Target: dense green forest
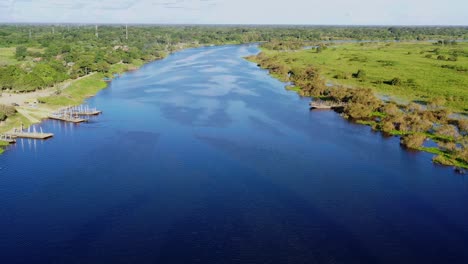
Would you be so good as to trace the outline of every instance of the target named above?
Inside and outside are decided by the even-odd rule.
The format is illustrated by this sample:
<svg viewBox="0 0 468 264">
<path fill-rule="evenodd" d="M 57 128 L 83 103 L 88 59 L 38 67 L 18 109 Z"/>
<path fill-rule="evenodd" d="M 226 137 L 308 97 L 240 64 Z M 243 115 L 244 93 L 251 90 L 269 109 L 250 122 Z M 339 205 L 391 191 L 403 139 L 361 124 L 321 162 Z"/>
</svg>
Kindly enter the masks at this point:
<svg viewBox="0 0 468 264">
<path fill-rule="evenodd" d="M 131 63 L 135 61 L 149 61 L 163 57 L 167 53 L 180 48 L 180 44 L 191 45 L 221 44 L 234 43 L 288 41 L 284 43 L 294 43 L 295 47 L 303 45 L 308 41 L 351 39 L 382 40 L 416 40 L 439 39 L 468 39 L 468 27 L 462 27 L 302 27 L 277 27 L 267 26 L 261 27 L 247 26 L 243 27 L 197 26 L 128 26 L 128 35 L 125 26 L 102 26 L 86 25 L 82 26 L 74 25 L 2 25 L 0 29 L 0 89 L 10 89 L 20 92 L 25 92 L 52 86 L 57 83 L 70 78 L 77 78 L 93 71 L 109 73 L 111 65 L 119 63 Z"/>
</svg>

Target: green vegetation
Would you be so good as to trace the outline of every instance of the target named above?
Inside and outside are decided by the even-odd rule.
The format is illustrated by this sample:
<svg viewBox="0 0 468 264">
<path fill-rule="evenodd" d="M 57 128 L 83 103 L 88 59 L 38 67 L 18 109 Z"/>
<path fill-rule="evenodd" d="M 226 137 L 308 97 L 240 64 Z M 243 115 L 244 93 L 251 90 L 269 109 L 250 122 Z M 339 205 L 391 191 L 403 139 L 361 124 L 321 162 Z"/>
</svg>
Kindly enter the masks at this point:
<svg viewBox="0 0 468 264">
<path fill-rule="evenodd" d="M 2 121 L 6 120 L 9 116 L 13 116 L 16 112 L 16 111 L 15 107 L 11 106 L 1 105 L 0 103 L 0 121 Z"/>
<path fill-rule="evenodd" d="M 452 63 L 461 63 L 457 67 L 468 65 L 468 43 L 455 44 L 451 42 L 442 48 L 439 42 L 434 44 L 426 43 L 390 43 L 344 44 L 323 49 L 319 52 L 312 50 L 299 50 L 294 52 L 278 50 L 267 50 L 263 45 L 263 52 L 248 59 L 258 63 L 262 67 L 270 70 L 273 76 L 292 83 L 295 91 L 304 96 L 311 96 L 331 104 L 344 105 L 336 109 L 342 116 L 357 123 L 370 126 L 374 129 L 390 135 L 401 136 L 400 144 L 409 149 L 424 151 L 435 154 L 434 162 L 446 165 L 466 168 L 468 164 L 468 119 L 450 119 L 451 110 L 467 111 L 468 105 L 467 75 L 458 71 L 445 72 L 436 60 L 429 59 L 423 54 L 427 52 L 457 54 L 457 60 L 451 60 Z M 375 92 L 384 92 L 388 94 L 422 102 L 425 108 L 420 103 L 398 104 L 394 102 L 385 102 L 377 97 Z M 437 143 L 438 147 L 425 148 L 424 143 L 429 139 Z M 326 85 L 327 80 L 335 82 L 333 86 Z M 412 56 L 417 53 L 417 57 Z"/>
<path fill-rule="evenodd" d="M 87 76 L 82 79 L 78 80 L 73 83 L 68 87 L 62 91 L 58 92 L 52 96 L 40 98 L 39 101 L 53 106 L 58 106 L 77 105 L 82 103 L 84 99 L 94 95 L 100 90 L 107 86 L 106 82 L 102 80 L 104 76 L 103 74 L 93 74 L 95 75 Z"/>
<path fill-rule="evenodd" d="M 333 83 L 347 86 L 372 88 L 379 93 L 393 96 L 410 101 L 420 101 L 428 104 L 432 100 L 438 98 L 444 98 L 444 106 L 457 111 L 468 112 L 468 91 L 466 87 L 468 80 L 468 43 L 461 42 L 455 45 L 441 46 L 430 43 L 365 43 L 329 44 L 329 48 L 318 53 L 314 50 L 301 50 L 294 52 L 287 52 L 267 49 L 265 45 L 262 54 L 257 58 L 261 60 L 262 65 L 266 65 L 273 73 L 286 76 L 289 71 L 298 68 L 314 67 L 318 69 L 323 77 Z M 440 54 L 446 57 L 453 56 L 456 60 L 426 58 L 426 55 L 435 55 Z"/>
<path fill-rule="evenodd" d="M 382 126 L 381 121 L 387 118 L 387 112 L 380 112 L 381 102 L 376 98 L 368 98 L 369 90 L 329 89 L 324 78 L 339 81 L 347 85 L 363 86 L 398 95 L 404 94 L 413 99 L 418 99 L 439 105 L 441 101 L 433 101 L 440 97 L 447 106 L 466 111 L 467 98 L 465 89 L 455 88 L 461 83 L 466 83 L 467 61 L 466 43 L 455 43 L 453 39 L 468 39 L 468 27 L 307 27 L 303 26 L 287 27 L 259 26 L 245 27 L 231 26 L 130 26 L 127 37 L 124 26 L 100 26 L 98 37 L 93 26 L 73 25 L 0 25 L 0 90 L 12 93 L 25 93 L 43 89 L 56 89 L 56 94 L 38 99 L 48 108 L 78 104 L 107 85 L 103 79 L 138 67 L 149 61 L 164 58 L 167 54 L 184 48 L 205 45 L 233 44 L 263 42 L 268 51 L 259 57 L 262 63 L 281 79 L 290 79 L 295 83 L 290 88 L 304 95 L 317 96 L 326 100 L 336 100 L 347 104 L 342 114 L 375 127 Z M 13 106 L 2 106 L 0 110 L 1 130 L 5 131 L 22 123 L 27 126 L 32 122 L 29 118 L 16 111 Z M 444 39 L 435 45 L 421 44 L 380 44 L 373 43 L 333 45 L 331 41 L 352 40 L 411 40 Z M 434 89 L 442 83 L 427 84 L 442 74 L 446 76 L 444 84 L 446 89 Z M 396 127 L 389 128 L 392 133 L 408 133 Z M 299 50 L 305 46 L 315 47 L 311 50 Z M 423 74 L 420 70 L 431 69 Z M 415 74 L 407 76 L 410 71 Z M 456 124 L 459 128 L 464 124 Z"/>
<path fill-rule="evenodd" d="M 4 151 L 4 147 L 8 146 L 9 144 L 8 142 L 2 141 L 0 139 L 0 153 L 1 155 Z"/>
<path fill-rule="evenodd" d="M 102 80 L 107 76 L 102 73 L 95 73 L 97 74 L 90 75 L 83 78 L 74 82 L 68 87 L 52 96 L 40 98 L 39 102 L 54 106 L 58 106 L 77 105 L 83 103 L 84 100 L 94 95 L 99 91 L 106 87 L 107 87 L 107 83 Z M 114 74 L 120 74 L 137 67 L 142 65 L 142 61 L 136 61 L 136 64 L 115 64 L 110 67 L 109 72 L 112 72 Z"/>
<path fill-rule="evenodd" d="M 0 48 L 0 67 L 3 66 L 14 64 L 18 62 L 15 58 L 15 48 Z"/>
</svg>

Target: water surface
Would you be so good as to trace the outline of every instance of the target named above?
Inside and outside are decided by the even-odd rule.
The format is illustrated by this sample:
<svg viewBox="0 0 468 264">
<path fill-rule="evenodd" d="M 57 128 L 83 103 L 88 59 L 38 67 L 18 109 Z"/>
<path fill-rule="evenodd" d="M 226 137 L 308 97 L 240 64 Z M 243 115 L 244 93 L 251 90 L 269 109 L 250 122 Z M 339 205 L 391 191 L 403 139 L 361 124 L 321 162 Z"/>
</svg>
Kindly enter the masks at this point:
<svg viewBox="0 0 468 264">
<path fill-rule="evenodd" d="M 308 100 L 284 89 L 284 85 L 241 57 L 258 52 L 254 45 L 198 48 L 176 53 L 164 60 L 149 64 L 112 82 L 109 87 L 90 100 L 89 104 L 103 110 L 104 114 L 86 124 L 74 125 L 51 121 L 42 124 L 43 130 L 55 133 L 55 137 L 45 142 L 22 140 L 0 157 L 0 258 L 2 263 L 307 263 L 468 263 L 468 183 L 466 178 L 453 173 L 452 169 L 431 165 L 431 154 L 407 152 L 401 149 L 396 138 L 384 138 L 367 127 L 350 124 L 333 112 L 308 112 Z"/>
</svg>

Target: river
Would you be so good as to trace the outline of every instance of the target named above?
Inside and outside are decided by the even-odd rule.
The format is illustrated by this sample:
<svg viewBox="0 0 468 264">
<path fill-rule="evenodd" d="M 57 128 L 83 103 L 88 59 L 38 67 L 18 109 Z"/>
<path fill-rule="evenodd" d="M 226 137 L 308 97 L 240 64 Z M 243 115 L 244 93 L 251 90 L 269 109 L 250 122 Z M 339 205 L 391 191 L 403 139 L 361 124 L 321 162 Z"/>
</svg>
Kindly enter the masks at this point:
<svg viewBox="0 0 468 264">
<path fill-rule="evenodd" d="M 351 124 L 333 112 L 309 112 L 307 99 L 284 89 L 284 84 L 270 77 L 268 72 L 241 58 L 259 52 L 255 45 L 198 48 L 181 51 L 163 60 L 148 64 L 115 80 L 87 103 L 103 111 L 103 115 L 93 118 L 87 123 L 75 125 L 46 120 L 41 126 L 45 131 L 55 133 L 55 138 L 45 141 L 21 140 L 0 157 L 0 258 L 2 263 L 205 263 L 468 263 L 468 181 L 450 168 L 432 165 L 430 154 L 404 151 L 398 144 L 398 138 L 386 138 L 364 126 Z"/>
</svg>

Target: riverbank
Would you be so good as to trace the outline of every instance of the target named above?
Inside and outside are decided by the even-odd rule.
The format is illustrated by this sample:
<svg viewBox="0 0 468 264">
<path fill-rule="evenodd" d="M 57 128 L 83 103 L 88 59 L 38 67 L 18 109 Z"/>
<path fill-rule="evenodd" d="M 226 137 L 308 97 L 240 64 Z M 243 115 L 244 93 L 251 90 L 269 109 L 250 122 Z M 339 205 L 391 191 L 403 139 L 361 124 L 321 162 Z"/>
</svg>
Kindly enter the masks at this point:
<svg viewBox="0 0 468 264">
<path fill-rule="evenodd" d="M 150 61 L 134 60 L 130 63 L 119 63 L 110 66 L 109 73 L 93 72 L 89 74 L 73 80 L 67 80 L 52 87 L 27 93 L 5 93 L 0 98 L 0 104 L 9 105 L 16 104 L 16 112 L 13 116 L 9 116 L 5 121 L 0 122 L 0 134 L 7 133 L 22 126 L 26 128 L 39 123 L 58 110 L 72 106 L 77 106 L 83 104 L 85 100 L 96 95 L 100 91 L 108 87 L 108 83 L 125 72 L 137 70 L 144 65 L 165 58 L 171 54 L 185 49 L 199 47 L 203 46 L 195 43 L 188 44 L 180 43 L 171 47 L 171 51 L 162 52 L 161 56 Z M 8 146 L 8 143 L 0 141 L 0 154 L 4 152 L 4 147 Z"/>
<path fill-rule="evenodd" d="M 429 104 L 432 100 L 443 99 L 443 106 L 455 112 L 468 113 L 468 92 L 465 88 L 468 81 L 468 43 L 464 42 L 447 45 L 438 45 L 426 42 L 404 42 L 398 43 L 371 42 L 367 43 L 328 43 L 320 48 L 289 50 L 274 50 L 262 47 L 262 53 L 266 58 L 263 63 L 268 65 L 273 74 L 287 81 L 288 72 L 297 68 L 303 68 L 307 66 L 313 66 L 320 69 L 320 73 L 330 85 L 339 85 L 349 87 L 356 87 L 371 88 L 383 98 L 388 98 L 395 101 L 408 102 L 417 101 L 423 104 Z"/>
<path fill-rule="evenodd" d="M 395 99 L 399 92 L 393 93 L 384 100 L 375 96 L 375 92 L 382 90 L 361 88 L 370 82 L 364 70 L 358 70 L 353 74 L 344 74 L 336 73 L 337 69 L 330 71 L 334 64 L 322 61 L 315 61 L 316 54 L 323 51 L 299 51 L 295 52 L 285 51 L 274 51 L 263 48 L 262 53 L 246 58 L 262 67 L 269 70 L 272 76 L 290 84 L 287 89 L 295 91 L 303 96 L 308 96 L 334 104 L 344 105 L 338 112 L 344 117 L 356 123 L 370 126 L 375 130 L 380 131 L 387 135 L 398 136 L 402 146 L 410 149 L 428 152 L 436 155 L 433 159 L 434 163 L 463 168 L 468 168 L 467 119 L 451 119 L 449 109 L 464 109 L 464 103 L 456 104 L 460 98 L 464 98 L 466 92 L 458 94 L 459 98 L 451 101 L 447 108 L 441 106 L 446 102 L 430 93 L 439 94 L 443 92 L 455 93 L 460 89 L 456 87 L 444 87 L 445 89 L 435 86 L 429 88 L 423 93 L 424 87 L 418 88 L 420 98 L 426 98 L 426 106 L 414 103 L 402 103 L 403 100 Z M 369 60 L 367 59 L 357 64 L 362 67 L 368 67 Z M 372 79 L 384 79 L 387 78 L 374 72 Z M 413 79 L 412 83 L 421 83 L 428 80 Z M 341 62 L 341 67 L 346 68 L 347 62 Z M 349 84 L 353 82 L 360 83 L 358 87 Z M 353 51 L 351 55 L 360 57 Z M 438 81 L 446 82 L 447 78 Z M 392 86 L 402 85 L 400 82 Z M 401 79 L 391 79 L 397 82 Z M 340 81 L 353 79 L 347 82 Z M 347 78 L 339 78 L 343 75 Z M 411 88 L 403 85 L 407 89 Z M 412 98 L 410 93 L 408 98 Z"/>
<path fill-rule="evenodd" d="M 107 74 L 96 72 L 91 73 L 73 80 L 67 80 L 52 87 L 45 89 L 27 93 L 3 93 L 0 99 L 0 104 L 7 105 L 16 105 L 16 113 L 0 123 L 0 134 L 7 133 L 23 125 L 24 128 L 40 123 L 50 115 L 60 109 L 67 107 L 80 105 L 87 99 L 95 95 L 100 91 L 108 86 L 108 82 L 126 72 L 136 70 L 150 61 L 146 63 L 140 60 L 127 64 L 120 63 L 111 66 L 109 72 L 114 74 Z M 0 140 L 0 154 L 4 152 L 4 148 L 9 144 Z M 166 55 L 155 60 L 162 59 L 168 55 Z"/>
</svg>

